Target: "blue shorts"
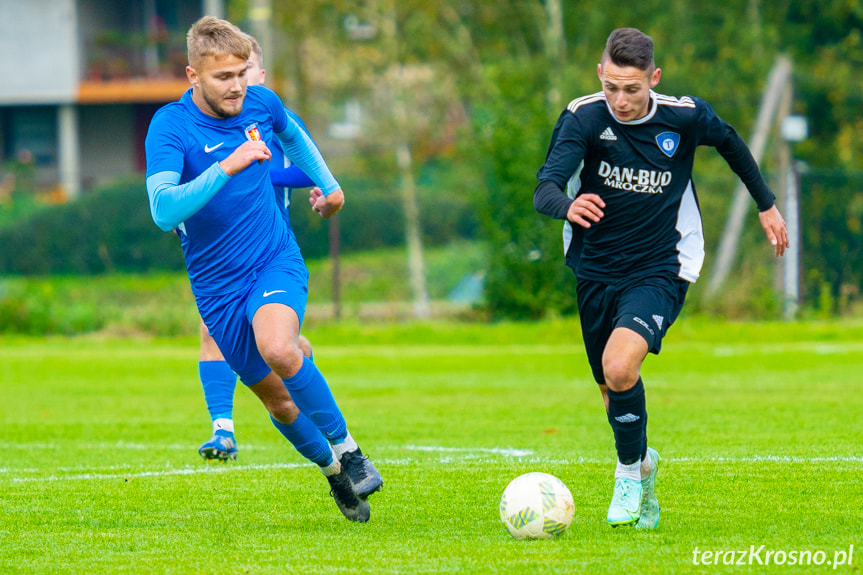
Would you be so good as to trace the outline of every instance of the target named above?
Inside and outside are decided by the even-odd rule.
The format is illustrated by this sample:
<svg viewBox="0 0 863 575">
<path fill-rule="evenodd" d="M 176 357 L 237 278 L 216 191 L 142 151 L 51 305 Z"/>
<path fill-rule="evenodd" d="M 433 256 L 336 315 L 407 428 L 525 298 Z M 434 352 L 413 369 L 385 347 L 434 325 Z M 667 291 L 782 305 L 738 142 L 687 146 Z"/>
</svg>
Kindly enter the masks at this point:
<svg viewBox="0 0 863 575">
<path fill-rule="evenodd" d="M 302 325 L 308 293 L 308 272 L 298 249 L 281 255 L 258 273 L 254 280 L 241 289 L 233 293 L 215 296 L 196 296 L 197 306 L 204 322 L 230 367 L 246 386 L 255 384 L 262 380 L 271 370 L 259 353 L 252 328 L 252 319 L 259 308 L 265 304 L 276 303 L 286 305 L 295 311 Z"/>
<path fill-rule="evenodd" d="M 681 311 L 690 282 L 676 277 L 664 276 L 650 276 L 628 281 L 611 283 L 579 278 L 577 286 L 578 305 L 583 337 L 588 359 L 595 381 L 601 384 L 605 383 L 602 367 L 602 355 L 613 330 L 618 327 L 626 327 L 640 334 L 645 340 L 651 353 L 658 354 L 661 348 L 662 339 Z"/>
</svg>

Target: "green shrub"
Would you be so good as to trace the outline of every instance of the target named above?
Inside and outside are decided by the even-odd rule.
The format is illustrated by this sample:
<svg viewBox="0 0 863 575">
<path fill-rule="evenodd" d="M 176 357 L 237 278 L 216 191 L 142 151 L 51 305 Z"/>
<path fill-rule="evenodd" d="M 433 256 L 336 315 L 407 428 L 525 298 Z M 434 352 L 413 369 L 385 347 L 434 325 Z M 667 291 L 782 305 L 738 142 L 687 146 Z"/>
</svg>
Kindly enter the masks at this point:
<svg viewBox="0 0 863 575">
<path fill-rule="evenodd" d="M 484 180 L 474 195 L 474 205 L 481 223 L 482 235 L 489 245 L 489 260 L 485 283 L 485 296 L 488 313 L 494 318 L 535 319 L 550 313 L 572 313 L 575 309 L 575 278 L 564 264 L 561 233 L 562 223 L 538 214 L 533 208 L 532 197 L 536 183 L 535 172 L 542 165 L 554 120 L 549 120 L 545 95 L 535 87 L 544 85 L 544 71 L 528 61 L 513 64 L 504 70 L 489 69 L 488 83 L 501 92 L 477 105 L 473 116 L 476 139 L 468 153 L 473 156 Z"/>
<path fill-rule="evenodd" d="M 0 273 L 21 275 L 131 273 L 185 269 L 182 254 L 176 234 L 161 232 L 152 221 L 143 181 L 135 178 L 86 194 L 80 200 L 41 211 L 0 229 Z M 395 191 L 381 188 L 377 181 L 342 179 L 342 184 L 348 192 L 348 203 L 340 214 L 341 250 L 347 252 L 370 250 L 381 247 L 404 245 L 404 225 L 400 201 L 394 201 Z M 443 245 L 457 238 L 472 238 L 476 227 L 474 216 L 463 195 L 435 193 L 435 189 L 446 176 L 448 167 L 430 166 L 423 175 L 421 210 L 424 239 L 429 246 Z M 309 209 L 306 190 L 297 190 L 293 198 L 292 223 L 306 258 L 326 257 L 329 249 L 327 222 Z"/>
<path fill-rule="evenodd" d="M 109 272 L 134 272 L 164 269 L 182 269 L 183 263 L 176 236 L 161 232 L 152 222 L 142 181 L 124 181 L 86 195 L 77 201 L 38 212 L 29 218 L 0 229 L 0 272 L 8 274 L 36 275 L 55 274 L 97 274 Z"/>
</svg>

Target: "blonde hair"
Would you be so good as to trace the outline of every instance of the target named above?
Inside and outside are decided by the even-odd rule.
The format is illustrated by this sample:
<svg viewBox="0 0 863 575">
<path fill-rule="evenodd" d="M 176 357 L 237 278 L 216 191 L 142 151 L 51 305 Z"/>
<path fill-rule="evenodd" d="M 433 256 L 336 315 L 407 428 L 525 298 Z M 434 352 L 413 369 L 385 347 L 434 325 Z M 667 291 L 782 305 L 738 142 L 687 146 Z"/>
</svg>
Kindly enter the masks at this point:
<svg viewBox="0 0 863 575">
<path fill-rule="evenodd" d="M 206 56 L 232 55 L 242 60 L 248 60 L 253 46 L 245 33 L 228 21 L 209 16 L 205 16 L 192 25 L 187 34 L 187 51 L 190 66 L 194 68 L 199 65 Z"/>
<path fill-rule="evenodd" d="M 251 51 L 256 55 L 258 59 L 259 66 L 262 70 L 264 67 L 264 58 L 261 46 L 255 38 L 255 37 L 247 33 L 245 35 L 251 44 Z"/>
</svg>

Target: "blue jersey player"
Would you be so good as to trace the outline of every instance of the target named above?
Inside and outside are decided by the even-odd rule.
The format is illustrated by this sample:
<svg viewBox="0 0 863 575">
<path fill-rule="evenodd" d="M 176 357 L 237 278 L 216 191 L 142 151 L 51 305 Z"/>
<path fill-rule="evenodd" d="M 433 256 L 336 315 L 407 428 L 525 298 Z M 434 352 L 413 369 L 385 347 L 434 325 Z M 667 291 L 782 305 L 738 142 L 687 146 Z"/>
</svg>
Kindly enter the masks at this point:
<svg viewBox="0 0 863 575">
<path fill-rule="evenodd" d="M 186 72 L 192 86 L 178 102 L 166 105 L 155 114 L 146 137 L 147 187 L 153 219 L 165 232 L 178 228 L 190 282 L 200 315 L 231 368 L 263 403 L 276 427 L 303 456 L 318 465 L 342 514 L 351 521 L 366 522 L 370 516 L 368 496 L 382 487 L 382 478 L 347 431 L 345 420 L 322 374 L 297 346 L 306 301 L 308 274 L 294 238 L 286 226 L 270 180 L 269 163 L 272 155 L 267 143 L 277 138 L 290 160 L 309 176 L 321 190 L 309 198 L 314 211 L 327 219 L 344 206 L 344 194 L 310 139 L 287 114 L 277 95 L 263 86 L 246 86 L 251 43 L 244 33 L 227 21 L 205 16 L 191 27 L 186 38 L 189 61 Z"/>
<path fill-rule="evenodd" d="M 238 447 L 234 432 L 233 401 L 237 377 L 225 360 L 205 324 L 201 322 L 200 332 L 201 342 L 198 368 L 205 400 L 212 424 L 213 435 L 197 449 L 203 459 L 224 461 L 237 458 Z M 270 163 L 270 179 L 275 187 L 276 199 L 290 232 L 290 208 L 292 188 L 310 187 L 315 185 L 310 178 L 284 156 L 280 145 L 277 140 L 269 145 L 272 156 Z M 247 85 L 261 85 L 265 84 L 266 72 L 263 67 L 263 54 L 259 44 L 253 36 L 247 35 L 252 47 L 247 74 Z M 298 344 L 305 357 L 312 358 L 311 342 L 301 335 Z M 308 135 L 308 131 L 298 115 L 286 108 L 288 114 Z"/>
<path fill-rule="evenodd" d="M 784 220 L 774 204 L 774 198 L 744 141 L 702 99 L 690 97 L 676 98 L 654 92 L 662 71 L 654 64 L 652 39 L 634 28 L 625 28 L 612 31 L 597 69 L 603 91 L 573 100 L 557 121 L 534 195 L 534 207 L 541 213 L 564 221 L 565 260 L 577 276 L 577 296 L 583 338 L 594 379 L 599 384 L 614 437 L 618 460 L 612 499 L 606 518 L 611 526 L 628 525 L 649 529 L 658 525 L 660 509 L 654 486 L 660 458 L 646 440 L 647 411 L 640 370 L 647 353 L 659 353 L 662 339 L 682 308 L 688 285 L 697 280 L 704 258 L 702 223 L 691 175 L 697 145 L 714 146 L 745 185 L 758 206 L 760 221 L 777 257 L 782 255 L 789 242 Z"/>
</svg>

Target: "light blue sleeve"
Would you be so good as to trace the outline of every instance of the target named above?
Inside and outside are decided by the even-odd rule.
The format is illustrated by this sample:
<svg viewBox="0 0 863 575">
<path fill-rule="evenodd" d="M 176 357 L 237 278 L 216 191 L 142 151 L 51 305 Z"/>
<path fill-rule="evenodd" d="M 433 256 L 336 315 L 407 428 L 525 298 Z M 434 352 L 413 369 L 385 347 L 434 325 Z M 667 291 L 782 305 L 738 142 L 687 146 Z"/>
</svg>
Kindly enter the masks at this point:
<svg viewBox="0 0 863 575">
<path fill-rule="evenodd" d="M 172 171 L 165 171 L 156 173 L 147 178 L 146 182 L 152 217 L 157 226 L 164 231 L 170 231 L 200 210 L 227 182 L 229 178 L 217 161 L 195 179 L 180 186 L 180 174 Z"/>
<path fill-rule="evenodd" d="M 338 183 L 330 171 L 316 146 L 305 132 L 286 113 L 287 125 L 285 130 L 276 134 L 287 157 L 308 176 L 322 191 L 325 196 L 342 188 Z"/>
</svg>

